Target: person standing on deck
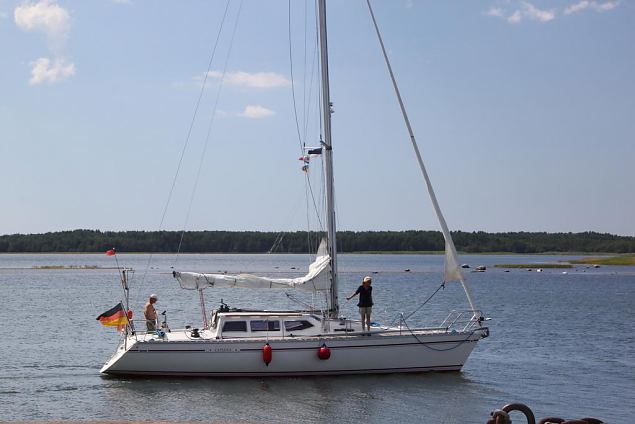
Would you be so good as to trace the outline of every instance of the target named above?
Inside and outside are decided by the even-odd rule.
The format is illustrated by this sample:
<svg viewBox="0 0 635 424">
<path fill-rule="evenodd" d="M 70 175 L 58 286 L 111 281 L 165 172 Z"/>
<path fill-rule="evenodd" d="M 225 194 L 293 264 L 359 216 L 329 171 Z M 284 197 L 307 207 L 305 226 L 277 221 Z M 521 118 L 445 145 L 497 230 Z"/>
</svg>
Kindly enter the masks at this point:
<svg viewBox="0 0 635 424">
<path fill-rule="evenodd" d="M 154 305 L 158 301 L 158 296 L 155 294 L 151 294 L 148 301 L 145 306 L 144 310 L 144 314 L 146 321 L 147 332 L 153 332 L 156 330 L 157 318 L 157 314 Z"/>
<path fill-rule="evenodd" d="M 359 300 L 358 305 L 361 317 L 362 327 L 362 331 L 366 331 L 370 332 L 370 328 L 372 308 L 373 304 L 372 297 L 371 277 L 367 276 L 363 280 L 362 285 L 360 285 L 354 293 L 346 298 L 349 300 L 359 294 Z"/>
</svg>

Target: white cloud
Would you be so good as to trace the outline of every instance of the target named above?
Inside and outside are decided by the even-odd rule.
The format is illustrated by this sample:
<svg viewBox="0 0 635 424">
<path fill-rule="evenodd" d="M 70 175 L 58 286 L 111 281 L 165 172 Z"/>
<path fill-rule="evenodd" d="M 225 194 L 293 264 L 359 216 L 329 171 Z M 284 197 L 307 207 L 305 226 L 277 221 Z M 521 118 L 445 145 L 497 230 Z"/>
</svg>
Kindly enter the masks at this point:
<svg viewBox="0 0 635 424">
<path fill-rule="evenodd" d="M 557 16 L 557 12 L 556 8 L 548 9 L 539 9 L 530 2 L 523 0 L 509 0 L 503 1 L 501 0 L 497 3 L 502 7 L 491 7 L 483 15 L 500 18 L 512 24 L 517 24 L 525 20 L 532 20 L 540 22 L 548 22 L 554 20 Z M 609 0 L 605 1 L 587 0 L 580 0 L 566 7 L 562 11 L 563 15 L 568 15 L 586 10 L 592 10 L 600 13 L 612 10 L 620 6 L 621 0 Z"/>
<path fill-rule="evenodd" d="M 290 81 L 284 76 L 280 74 L 269 72 L 249 73 L 241 71 L 236 72 L 229 72 L 225 74 L 224 82 L 231 85 L 250 88 L 273 88 L 286 86 L 290 85 Z M 208 73 L 208 77 L 220 79 L 222 77 L 222 73 L 218 71 L 211 71 Z"/>
<path fill-rule="evenodd" d="M 526 1 L 521 1 L 516 4 L 520 4 L 520 7 L 508 14 L 502 7 L 491 7 L 484 15 L 501 18 L 512 24 L 519 24 L 523 19 L 533 20 L 541 22 L 547 22 L 556 18 L 556 9 L 551 9 L 545 10 L 539 9 L 532 4 Z"/>
<path fill-rule="evenodd" d="M 569 14 L 579 12 L 588 8 L 590 3 L 589 1 L 585 0 L 583 0 L 578 3 L 570 5 L 564 9 L 564 14 Z"/>
<path fill-rule="evenodd" d="M 520 11 L 518 10 L 515 11 L 515 12 L 506 19 L 509 23 L 518 23 L 522 20 L 522 16 Z"/>
<path fill-rule="evenodd" d="M 67 10 L 58 5 L 55 1 L 43 0 L 37 3 L 26 3 L 16 7 L 14 11 L 14 16 L 15 24 L 24 31 L 28 31 L 43 32 L 51 43 L 59 45 L 64 42 L 68 35 L 71 27 L 70 16 Z"/>
<path fill-rule="evenodd" d="M 492 7 L 486 12 L 485 13 L 487 16 L 502 17 L 504 16 L 504 12 L 502 8 L 498 8 Z"/>
<path fill-rule="evenodd" d="M 611 1 L 602 3 L 592 2 L 592 6 L 595 11 L 602 12 L 612 10 L 616 8 L 619 4 L 621 2 L 617 1 Z"/>
<path fill-rule="evenodd" d="M 569 6 L 564 9 L 564 14 L 568 15 L 579 12 L 589 9 L 593 10 L 597 12 L 604 12 L 612 10 L 619 6 L 620 1 L 609 1 L 601 2 L 593 1 L 583 0 L 579 2 Z"/>
<path fill-rule="evenodd" d="M 74 63 L 67 63 L 62 59 L 57 59 L 53 62 L 47 58 L 40 58 L 33 62 L 32 61 L 31 77 L 29 81 L 29 85 L 37 85 L 45 82 L 52 83 L 58 82 L 75 75 L 75 67 Z"/>
<path fill-rule="evenodd" d="M 274 115 L 275 111 L 266 108 L 262 106 L 256 105 L 249 105 L 245 107 L 243 112 L 238 115 L 239 116 L 252 119 L 256 119 L 265 118 Z"/>
<path fill-rule="evenodd" d="M 71 18 L 68 11 L 56 3 L 56 0 L 41 0 L 35 3 L 23 3 L 14 9 L 14 21 L 17 27 L 27 32 L 36 32 L 43 33 L 48 41 L 49 47 L 55 57 L 54 59 L 42 57 L 31 63 L 31 77 L 29 81 L 29 85 L 38 85 L 46 82 L 50 84 L 61 81 L 75 75 L 75 64 L 64 59 L 62 51 L 71 29 Z"/>
<path fill-rule="evenodd" d="M 555 9 L 541 10 L 537 8 L 529 2 L 522 2 L 523 9 L 522 14 L 529 19 L 534 20 L 541 22 L 547 22 L 555 19 Z"/>
</svg>

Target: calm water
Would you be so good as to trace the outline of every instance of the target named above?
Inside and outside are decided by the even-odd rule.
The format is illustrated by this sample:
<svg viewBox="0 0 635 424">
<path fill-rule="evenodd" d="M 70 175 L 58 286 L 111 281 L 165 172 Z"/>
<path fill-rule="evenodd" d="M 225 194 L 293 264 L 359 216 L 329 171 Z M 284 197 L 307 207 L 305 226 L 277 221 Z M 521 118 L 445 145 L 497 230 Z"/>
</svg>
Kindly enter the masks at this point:
<svg viewBox="0 0 635 424">
<path fill-rule="evenodd" d="M 115 349 L 118 337 L 114 330 L 102 327 L 94 317 L 117 303 L 122 296 L 116 271 L 107 269 L 81 270 L 32 269 L 38 266 L 62 265 L 114 267 L 114 260 L 104 255 L 23 255 L 0 255 L 0 295 L 3 302 L 1 316 L 4 325 L 0 371 L 0 420 L 149 420 L 247 422 L 373 422 L 484 423 L 490 411 L 512 401 L 521 401 L 533 408 L 537 416 L 600 417 L 612 423 L 630 423 L 635 410 L 635 339 L 632 327 L 635 320 L 635 267 L 578 268 L 567 272 L 546 269 L 542 273 L 514 270 L 508 273 L 490 267 L 486 273 L 468 273 L 477 306 L 490 316 L 491 337 L 480 342 L 461 373 L 307 378 L 249 379 L 110 378 L 99 375 L 99 368 Z M 374 273 L 374 320 L 388 325 L 399 312 L 411 312 L 439 286 L 442 257 L 429 255 L 342 255 L 342 294 L 350 293 L 364 274 Z M 169 323 L 174 327 L 192 323 L 200 326 L 197 293 L 182 291 L 169 274 L 175 257 L 155 254 L 149 267 L 147 255 L 118 255 L 120 265 L 135 267 L 130 304 L 138 316 L 149 292 L 159 293 L 158 310 L 167 310 Z M 178 269 L 214 271 L 243 271 L 290 275 L 306 268 L 309 259 L 302 255 L 183 255 L 178 258 Z M 222 298 L 232 306 L 275 308 L 296 307 L 281 291 L 240 290 L 207 290 L 208 310 Z M 450 309 L 467 307 L 460 286 L 451 283 L 411 320 L 413 324 L 438 323 Z M 546 262 L 560 257 L 485 256 L 466 256 L 461 259 L 473 266 L 480 264 Z M 354 301 L 342 305 L 344 314 L 356 316 Z M 304 296 L 303 301 L 321 301 Z"/>
</svg>

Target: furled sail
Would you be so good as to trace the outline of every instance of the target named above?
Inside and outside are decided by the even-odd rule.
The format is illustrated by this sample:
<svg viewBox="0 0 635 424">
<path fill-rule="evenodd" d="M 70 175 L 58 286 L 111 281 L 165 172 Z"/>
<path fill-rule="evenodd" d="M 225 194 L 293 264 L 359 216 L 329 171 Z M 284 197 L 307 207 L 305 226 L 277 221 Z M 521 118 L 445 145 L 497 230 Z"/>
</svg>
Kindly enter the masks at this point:
<svg viewBox="0 0 635 424">
<path fill-rule="evenodd" d="M 331 286 L 330 277 L 330 258 L 327 252 L 326 241 L 322 240 L 315 260 L 309 267 L 308 273 L 304 277 L 290 278 L 274 278 L 258 276 L 251 274 L 243 273 L 235 275 L 207 273 L 183 272 L 173 272 L 182 289 L 197 290 L 208 288 L 231 288 L 235 287 L 242 288 L 291 288 L 309 291 L 329 291 Z"/>
<path fill-rule="evenodd" d="M 471 309 L 476 310 L 469 287 L 463 275 L 459 266 L 456 249 L 449 230 L 440 208 L 429 177 L 424 164 L 402 99 L 385 47 L 382 37 L 369 0 L 365 3 L 367 3 L 372 20 L 391 79 L 402 113 L 403 118 L 409 133 L 411 142 L 421 170 L 426 183 L 427 189 L 444 236 L 445 242 L 445 258 L 444 281 L 460 281 L 464 290 Z"/>
</svg>

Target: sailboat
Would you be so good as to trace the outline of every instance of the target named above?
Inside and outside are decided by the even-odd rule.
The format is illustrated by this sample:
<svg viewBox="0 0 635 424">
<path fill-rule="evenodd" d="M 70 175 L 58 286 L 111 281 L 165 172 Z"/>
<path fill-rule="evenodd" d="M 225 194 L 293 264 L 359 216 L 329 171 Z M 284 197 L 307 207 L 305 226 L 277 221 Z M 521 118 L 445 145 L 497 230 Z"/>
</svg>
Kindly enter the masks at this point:
<svg viewBox="0 0 635 424">
<path fill-rule="evenodd" d="M 256 376 L 300 376 L 439 371 L 460 371 L 479 340 L 489 335 L 484 316 L 475 306 L 469 287 L 461 271 L 455 247 L 435 196 L 407 117 L 370 4 L 369 8 L 420 167 L 445 239 L 445 258 L 444 283 L 456 281 L 461 283 L 471 309 L 451 311 L 445 320 L 436 327 L 410 328 L 404 315 L 395 326 L 371 325 L 370 329 L 363 329 L 361 321 L 341 316 L 338 298 L 338 272 L 331 128 L 331 104 L 330 100 L 326 21 L 326 0 L 318 0 L 318 15 L 320 52 L 322 119 L 324 135 L 321 145 L 325 169 L 324 178 L 326 202 L 326 238 L 321 242 L 315 259 L 304 276 L 295 278 L 275 278 L 246 274 L 231 275 L 182 271 L 174 271 L 173 276 L 184 290 L 195 290 L 199 293 L 203 324 L 201 328 L 170 329 L 166 327 L 151 332 L 140 331 L 129 323 L 125 328 L 124 335 L 114 354 L 101 368 L 101 373 L 113 375 L 153 375 L 227 377 Z M 292 289 L 327 295 L 326 309 L 320 310 L 247 310 L 229 307 L 221 301 L 221 306 L 207 314 L 203 292 L 215 288 Z M 126 274 L 123 272 L 123 284 L 127 288 Z"/>
</svg>

